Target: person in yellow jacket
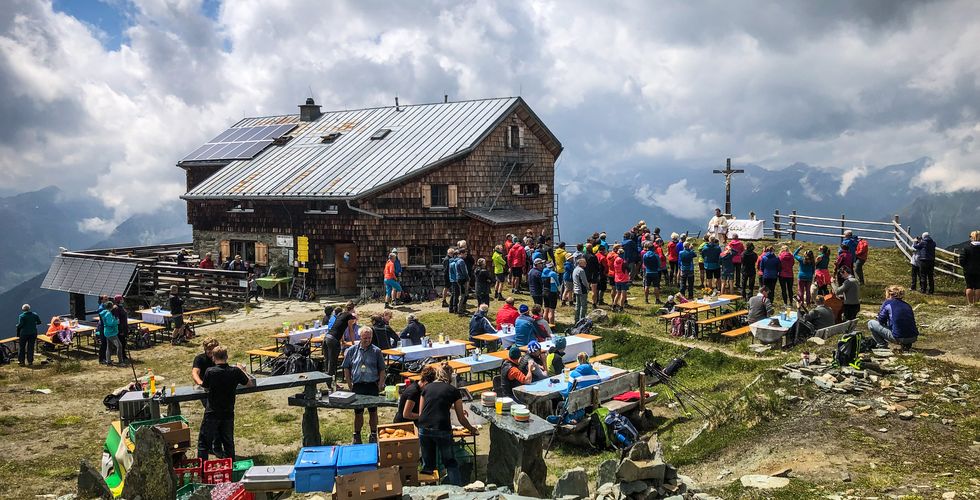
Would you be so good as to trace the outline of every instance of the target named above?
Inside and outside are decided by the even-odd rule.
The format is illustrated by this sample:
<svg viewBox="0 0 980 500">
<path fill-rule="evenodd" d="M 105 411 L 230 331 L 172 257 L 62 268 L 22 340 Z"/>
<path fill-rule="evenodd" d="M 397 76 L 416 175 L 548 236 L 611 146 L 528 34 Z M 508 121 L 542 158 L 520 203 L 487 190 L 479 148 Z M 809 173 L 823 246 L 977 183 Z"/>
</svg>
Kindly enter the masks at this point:
<svg viewBox="0 0 980 500">
<path fill-rule="evenodd" d="M 492 256 L 493 270 L 495 282 L 494 289 L 494 299 L 503 300 L 506 298 L 502 295 L 502 290 L 508 277 L 507 272 L 507 263 L 503 248 L 501 245 L 497 245 L 494 249 Z"/>
<path fill-rule="evenodd" d="M 549 376 L 555 376 L 563 373 L 565 365 L 563 358 L 565 354 L 566 342 L 565 337 L 555 337 L 554 344 L 550 349 L 546 357 L 546 368 Z"/>
<path fill-rule="evenodd" d="M 554 250 L 555 268 L 555 272 L 559 274 L 563 273 L 565 264 L 568 254 L 565 248 L 566 245 L 565 242 L 559 242 Z"/>
</svg>

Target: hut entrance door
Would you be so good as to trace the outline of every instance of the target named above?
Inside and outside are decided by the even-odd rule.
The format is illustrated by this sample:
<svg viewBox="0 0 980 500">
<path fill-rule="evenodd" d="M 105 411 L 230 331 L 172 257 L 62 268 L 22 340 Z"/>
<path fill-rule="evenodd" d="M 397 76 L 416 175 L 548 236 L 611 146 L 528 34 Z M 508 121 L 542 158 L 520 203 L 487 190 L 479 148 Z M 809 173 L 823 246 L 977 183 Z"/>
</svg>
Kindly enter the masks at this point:
<svg viewBox="0 0 980 500">
<path fill-rule="evenodd" d="M 360 292 L 357 288 L 358 266 L 357 247 L 351 243 L 339 243 L 335 245 L 335 253 L 336 285 L 337 293 L 341 295 L 355 295 Z"/>
</svg>

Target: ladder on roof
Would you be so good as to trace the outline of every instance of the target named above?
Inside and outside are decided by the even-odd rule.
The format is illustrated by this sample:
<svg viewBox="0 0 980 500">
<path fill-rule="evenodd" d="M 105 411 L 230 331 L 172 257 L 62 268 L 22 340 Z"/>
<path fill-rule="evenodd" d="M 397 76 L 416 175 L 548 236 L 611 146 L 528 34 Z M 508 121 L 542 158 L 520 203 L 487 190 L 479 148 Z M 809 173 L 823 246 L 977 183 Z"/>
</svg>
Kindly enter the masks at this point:
<svg viewBox="0 0 980 500">
<path fill-rule="evenodd" d="M 553 195 L 553 244 L 557 245 L 561 241 L 560 234 L 558 213 L 559 215 L 559 195 L 556 189 Z"/>
</svg>

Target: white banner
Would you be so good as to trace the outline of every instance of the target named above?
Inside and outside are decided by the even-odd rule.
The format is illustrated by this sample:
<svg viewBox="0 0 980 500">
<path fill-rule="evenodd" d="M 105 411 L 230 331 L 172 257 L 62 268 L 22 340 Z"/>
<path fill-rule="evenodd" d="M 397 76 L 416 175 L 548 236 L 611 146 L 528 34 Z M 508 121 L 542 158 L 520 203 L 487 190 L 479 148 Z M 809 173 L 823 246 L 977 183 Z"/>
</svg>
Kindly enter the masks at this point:
<svg viewBox="0 0 980 500">
<path fill-rule="evenodd" d="M 764 238 L 764 220 L 750 220 L 730 219 L 726 222 L 728 227 L 727 238 L 732 238 L 733 234 L 738 234 L 740 239 L 745 240 L 756 240 Z M 713 235 L 715 228 L 711 227 L 710 220 L 707 226 L 707 234 Z"/>
<path fill-rule="evenodd" d="M 276 235 L 276 242 L 278 247 L 293 248 L 293 239 L 291 235 Z"/>
</svg>

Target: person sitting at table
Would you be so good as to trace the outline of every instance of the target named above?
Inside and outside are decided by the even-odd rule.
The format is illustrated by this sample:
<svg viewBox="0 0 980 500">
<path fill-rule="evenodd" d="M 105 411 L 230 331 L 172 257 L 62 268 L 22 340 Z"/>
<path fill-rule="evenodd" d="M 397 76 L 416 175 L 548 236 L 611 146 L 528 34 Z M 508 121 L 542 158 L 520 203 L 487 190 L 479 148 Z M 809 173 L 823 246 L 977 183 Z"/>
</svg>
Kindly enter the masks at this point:
<svg viewBox="0 0 980 500">
<path fill-rule="evenodd" d="M 512 345 L 508 351 L 508 357 L 502 364 L 501 368 L 500 387 L 499 396 L 504 396 L 514 398 L 513 388 L 521 386 L 532 382 L 533 378 L 532 374 L 533 366 L 528 366 L 522 371 L 520 367 L 522 352 L 518 346 Z"/>
<path fill-rule="evenodd" d="M 421 339 L 426 335 L 426 328 L 417 318 L 414 314 L 407 314 L 407 324 L 399 336 L 403 346 L 412 346 L 421 344 Z"/>
<path fill-rule="evenodd" d="M 56 316 L 51 319 L 46 335 L 54 342 L 64 344 L 70 344 L 73 337 L 73 332 L 66 320 L 64 323 L 61 318 Z"/>
<path fill-rule="evenodd" d="M 906 289 L 898 285 L 891 285 L 884 290 L 886 299 L 883 303 L 876 318 L 869 321 L 867 325 L 870 332 L 876 343 L 876 348 L 883 349 L 887 348 L 889 342 L 899 344 L 906 350 L 911 348 L 912 344 L 916 341 L 919 334 L 917 327 L 913 309 L 904 299 Z"/>
<path fill-rule="evenodd" d="M 553 346 L 549 350 L 546 359 L 546 368 L 549 376 L 554 376 L 563 373 L 565 366 L 563 359 L 567 342 L 566 337 L 560 336 L 554 339 Z"/>
<path fill-rule="evenodd" d="M 588 354 L 584 352 L 578 352 L 577 357 L 578 364 L 574 370 L 569 374 L 569 385 L 564 390 L 560 391 L 563 398 L 567 398 L 573 382 L 575 382 L 575 391 L 600 383 L 601 379 L 599 375 L 590 362 Z"/>
<path fill-rule="evenodd" d="M 383 350 L 395 348 L 397 345 L 399 337 L 389 325 L 391 317 L 391 311 L 387 310 L 382 313 L 372 315 L 371 320 L 372 324 L 371 327 L 373 331 L 373 338 L 372 343 L 380 349 Z"/>
<path fill-rule="evenodd" d="M 359 342 L 348 348 L 345 352 L 342 366 L 349 389 L 357 395 L 378 396 L 384 388 L 386 368 L 384 357 L 379 348 L 372 344 L 373 330 L 369 327 L 361 328 Z M 362 444 L 362 439 L 361 435 L 364 422 L 363 409 L 355 409 L 353 444 Z M 377 407 L 368 408 L 370 431 L 369 443 L 377 443 L 377 434 L 378 420 Z"/>
<path fill-rule="evenodd" d="M 484 334 L 491 334 L 496 333 L 496 329 L 486 316 L 489 308 L 488 304 L 480 304 L 476 311 L 471 318 L 469 325 L 469 340 L 479 346 L 483 348 L 484 342 L 474 337 Z"/>
<path fill-rule="evenodd" d="M 495 320 L 495 324 L 497 331 L 502 330 L 504 325 L 515 325 L 517 319 L 519 315 L 519 311 L 514 307 L 515 299 L 512 297 L 508 297 L 496 314 Z"/>
<path fill-rule="evenodd" d="M 449 383 L 452 378 L 452 369 L 444 363 L 436 373 L 436 380 L 425 385 L 421 391 L 418 423 L 422 474 L 431 475 L 436 469 L 437 452 L 441 457 L 442 462 L 447 470 L 447 483 L 457 486 L 462 486 L 461 474 L 455 455 L 455 446 L 452 429 L 450 410 L 454 410 L 458 421 L 474 436 L 478 434 L 477 430 L 469 421 L 461 399 L 460 391 Z"/>
<path fill-rule="evenodd" d="M 774 313 L 774 309 L 772 303 L 769 298 L 771 291 L 766 285 L 761 286 L 757 295 L 749 299 L 748 304 L 748 310 L 747 321 L 750 325 L 755 322 L 769 317 Z"/>
<path fill-rule="evenodd" d="M 832 310 L 826 306 L 824 296 L 817 295 L 815 299 L 815 305 L 804 317 L 805 321 L 809 323 L 813 327 L 814 331 L 829 327 L 835 325 L 835 316 Z"/>
<path fill-rule="evenodd" d="M 416 423 L 419 417 L 420 407 L 419 403 L 420 401 L 421 390 L 429 383 L 435 382 L 436 376 L 436 369 L 431 366 L 427 366 L 422 369 L 419 381 L 408 381 L 408 385 L 402 390 L 399 398 L 398 405 L 394 420 L 395 423 L 411 422 Z"/>
<path fill-rule="evenodd" d="M 546 368 L 545 352 L 542 349 L 541 345 L 536 341 L 532 340 L 527 346 L 527 350 L 521 358 L 519 362 L 519 367 L 522 372 L 527 372 L 529 367 L 532 375 L 531 381 L 535 382 L 549 377 Z"/>
<path fill-rule="evenodd" d="M 542 307 L 539 305 L 534 305 L 531 309 L 531 317 L 533 318 L 535 325 L 535 337 L 538 342 L 543 342 L 552 338 L 553 332 L 549 323 L 542 315 Z"/>
<path fill-rule="evenodd" d="M 537 329 L 534 318 L 529 314 L 530 310 L 526 304 L 522 304 L 519 309 L 520 314 L 516 319 L 514 324 L 515 330 L 514 345 L 521 347 L 528 345 L 530 341 L 535 339 Z"/>
</svg>

